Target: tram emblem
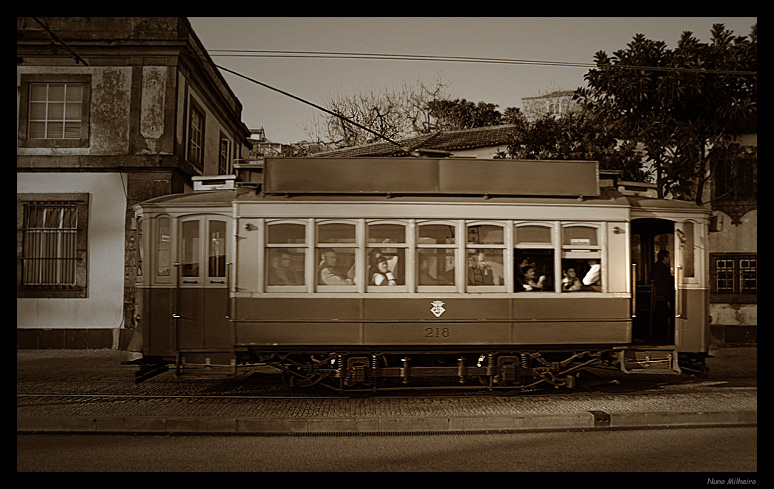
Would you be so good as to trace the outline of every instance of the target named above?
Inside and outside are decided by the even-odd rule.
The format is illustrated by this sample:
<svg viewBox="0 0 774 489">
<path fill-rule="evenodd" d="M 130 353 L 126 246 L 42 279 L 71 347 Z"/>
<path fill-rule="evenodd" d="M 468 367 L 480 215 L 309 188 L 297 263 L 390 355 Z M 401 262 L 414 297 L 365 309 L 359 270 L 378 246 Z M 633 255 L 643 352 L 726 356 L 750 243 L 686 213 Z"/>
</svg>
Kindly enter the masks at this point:
<svg viewBox="0 0 774 489">
<path fill-rule="evenodd" d="M 433 306 L 430 311 L 437 317 L 439 317 L 447 310 L 443 307 L 444 303 L 444 302 L 437 300 L 432 302 L 432 306 Z"/>
</svg>

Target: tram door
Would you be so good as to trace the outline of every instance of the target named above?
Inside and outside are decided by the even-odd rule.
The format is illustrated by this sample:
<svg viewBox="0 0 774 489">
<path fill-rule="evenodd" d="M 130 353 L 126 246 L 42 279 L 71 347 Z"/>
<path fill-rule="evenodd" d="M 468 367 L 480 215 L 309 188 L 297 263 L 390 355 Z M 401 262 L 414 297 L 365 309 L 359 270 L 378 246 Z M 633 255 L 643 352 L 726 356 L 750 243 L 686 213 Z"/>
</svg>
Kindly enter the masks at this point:
<svg viewBox="0 0 774 489">
<path fill-rule="evenodd" d="M 632 232 L 631 253 L 633 265 L 633 277 L 635 297 L 633 311 L 633 340 L 635 344 L 658 345 L 675 344 L 674 262 L 675 258 L 674 247 L 675 226 L 673 221 L 658 219 L 646 218 L 632 220 Z M 666 269 L 656 265 L 661 250 L 669 252 L 669 261 Z M 668 270 L 667 280 L 671 275 L 671 287 L 665 284 L 665 270 Z"/>
<path fill-rule="evenodd" d="M 176 342 L 178 351 L 207 351 L 230 350 L 232 346 L 227 311 L 228 292 L 226 259 L 227 255 L 227 238 L 230 225 L 226 217 L 214 216 L 193 216 L 180 219 L 179 240 L 178 280 L 175 297 Z"/>
</svg>

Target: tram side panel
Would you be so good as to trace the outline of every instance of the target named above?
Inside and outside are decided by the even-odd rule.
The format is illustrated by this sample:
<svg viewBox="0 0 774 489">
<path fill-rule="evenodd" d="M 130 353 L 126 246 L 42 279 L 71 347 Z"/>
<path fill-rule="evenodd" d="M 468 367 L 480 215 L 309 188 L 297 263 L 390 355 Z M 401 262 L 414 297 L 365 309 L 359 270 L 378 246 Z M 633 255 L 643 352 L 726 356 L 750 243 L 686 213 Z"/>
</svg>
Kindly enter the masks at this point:
<svg viewBox="0 0 774 489">
<path fill-rule="evenodd" d="M 235 327 L 236 341 L 240 346 L 271 347 L 310 345 L 348 346 L 455 345 L 462 347 L 472 345 L 620 345 L 631 342 L 631 323 L 629 319 L 629 301 L 625 298 L 604 298 L 574 297 L 540 298 L 523 295 L 515 298 L 479 298 L 449 297 L 434 299 L 430 297 L 414 298 L 378 298 L 244 298 L 235 300 Z"/>
</svg>

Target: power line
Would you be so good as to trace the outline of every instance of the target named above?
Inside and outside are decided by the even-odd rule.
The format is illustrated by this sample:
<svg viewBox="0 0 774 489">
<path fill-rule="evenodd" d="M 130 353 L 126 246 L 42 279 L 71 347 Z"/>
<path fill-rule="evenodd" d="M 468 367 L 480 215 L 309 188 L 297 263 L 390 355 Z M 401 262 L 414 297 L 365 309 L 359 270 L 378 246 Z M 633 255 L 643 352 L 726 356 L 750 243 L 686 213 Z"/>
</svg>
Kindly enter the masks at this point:
<svg viewBox="0 0 774 489">
<path fill-rule="evenodd" d="M 307 58 L 330 59 L 357 59 L 390 60 L 433 61 L 483 63 L 523 64 L 589 68 L 595 65 L 587 63 L 560 62 L 541 60 L 533 60 L 498 58 L 421 55 L 374 53 L 330 52 L 318 51 L 282 51 L 260 50 L 207 50 L 213 56 L 248 57 L 279 58 Z"/>
<path fill-rule="evenodd" d="M 402 150 L 408 152 L 407 148 L 387 137 L 373 130 L 347 118 L 315 103 L 311 102 L 262 82 L 230 69 L 218 65 L 213 63 L 216 68 L 235 75 L 262 86 L 309 105 L 327 113 L 333 116 L 341 119 L 355 126 L 379 137 L 393 144 Z"/>
<path fill-rule="evenodd" d="M 594 63 L 589 63 L 558 61 L 499 58 L 446 56 L 399 54 L 344 52 L 309 51 L 259 50 L 237 50 L 208 50 L 211 56 L 232 57 L 277 58 L 301 58 L 353 60 L 386 60 L 419 61 L 502 64 L 564 67 L 568 68 L 605 69 L 611 68 L 636 70 L 681 72 L 688 73 L 757 76 L 757 71 L 741 70 L 718 70 L 699 68 L 665 67 L 655 66 L 626 65 L 620 64 L 600 66 Z"/>
<path fill-rule="evenodd" d="M 51 31 L 49 27 L 36 17 L 32 17 L 51 37 L 55 42 L 61 45 L 73 56 L 77 63 L 82 63 L 86 66 L 90 65 L 84 60 L 68 45 L 52 31 Z"/>
</svg>

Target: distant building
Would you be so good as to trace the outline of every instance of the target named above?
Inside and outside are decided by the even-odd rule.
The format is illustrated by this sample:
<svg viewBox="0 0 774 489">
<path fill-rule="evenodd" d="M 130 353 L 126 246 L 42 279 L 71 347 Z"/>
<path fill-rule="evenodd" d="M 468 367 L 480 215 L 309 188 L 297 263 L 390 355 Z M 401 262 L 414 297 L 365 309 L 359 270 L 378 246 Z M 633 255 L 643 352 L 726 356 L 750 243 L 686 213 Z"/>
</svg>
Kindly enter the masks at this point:
<svg viewBox="0 0 774 489">
<path fill-rule="evenodd" d="M 278 142 L 271 141 L 266 138 L 264 127 L 257 129 L 250 129 L 250 135 L 249 142 L 252 148 L 250 152 L 251 157 L 257 158 L 262 156 L 269 157 L 280 156 L 283 151 L 283 144 Z"/>
<path fill-rule="evenodd" d="M 575 91 L 555 91 L 550 93 L 538 96 L 521 98 L 522 102 L 521 112 L 530 123 L 547 115 L 558 117 L 580 110 L 581 106 L 571 99 Z"/>
<path fill-rule="evenodd" d="M 241 121 L 242 106 L 210 59 L 187 19 L 180 17 L 17 17 L 17 316 L 17 348 L 124 348 L 131 339 L 135 320 L 135 284 L 138 273 L 151 273 L 137 252 L 138 238 L 132 211 L 133 204 L 157 196 L 190 191 L 197 177 L 232 173 L 234 161 L 246 158 L 248 129 Z"/>
</svg>

